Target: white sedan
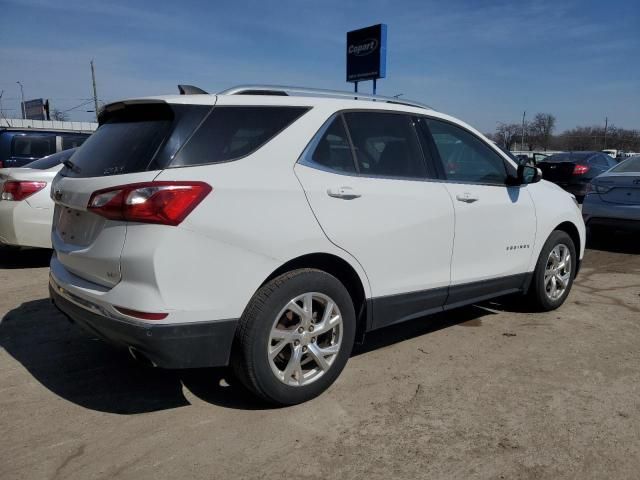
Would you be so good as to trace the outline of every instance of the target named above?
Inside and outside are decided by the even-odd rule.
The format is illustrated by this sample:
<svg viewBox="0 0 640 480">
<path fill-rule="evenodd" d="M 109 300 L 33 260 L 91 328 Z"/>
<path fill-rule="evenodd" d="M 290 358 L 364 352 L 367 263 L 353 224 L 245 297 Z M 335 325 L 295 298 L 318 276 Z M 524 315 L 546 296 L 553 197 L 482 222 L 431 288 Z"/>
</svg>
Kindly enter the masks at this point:
<svg viewBox="0 0 640 480">
<path fill-rule="evenodd" d="M 63 163 L 70 158 L 76 149 L 69 149 L 43 158 L 35 161 L 22 168 L 5 168 L 0 170 L 0 244 L 22 247 L 52 248 L 51 243 L 51 232 L 54 204 L 50 197 L 51 182 L 61 168 Z"/>
</svg>

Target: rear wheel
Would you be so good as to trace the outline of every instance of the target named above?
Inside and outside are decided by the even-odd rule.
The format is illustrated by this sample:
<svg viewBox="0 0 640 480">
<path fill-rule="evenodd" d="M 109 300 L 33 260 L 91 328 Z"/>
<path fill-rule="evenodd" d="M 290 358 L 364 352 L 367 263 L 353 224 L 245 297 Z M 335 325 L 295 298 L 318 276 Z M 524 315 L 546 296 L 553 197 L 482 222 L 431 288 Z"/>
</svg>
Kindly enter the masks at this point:
<svg viewBox="0 0 640 480">
<path fill-rule="evenodd" d="M 577 265 L 577 259 L 575 246 L 570 236 L 565 231 L 554 231 L 549 237 L 541 252 L 537 263 L 529 293 L 535 307 L 543 311 L 549 311 L 557 308 L 564 303 L 571 289 L 575 275 L 575 269 Z"/>
<path fill-rule="evenodd" d="M 249 390 L 271 403 L 289 405 L 303 402 L 320 394 L 332 384 L 345 366 L 353 346 L 355 331 L 355 314 L 353 304 L 348 292 L 341 282 L 331 275 L 320 270 L 302 269 L 284 274 L 265 284 L 254 296 L 242 316 L 236 335 L 236 347 L 234 353 L 233 367 L 237 376 Z"/>
</svg>

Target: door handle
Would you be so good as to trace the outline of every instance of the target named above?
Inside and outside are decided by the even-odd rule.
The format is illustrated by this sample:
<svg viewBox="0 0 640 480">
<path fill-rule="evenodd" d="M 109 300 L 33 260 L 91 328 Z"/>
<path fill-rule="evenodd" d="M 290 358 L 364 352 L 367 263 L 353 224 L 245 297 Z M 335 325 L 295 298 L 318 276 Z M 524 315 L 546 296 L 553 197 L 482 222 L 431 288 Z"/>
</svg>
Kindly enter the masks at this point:
<svg viewBox="0 0 640 480">
<path fill-rule="evenodd" d="M 460 194 L 456 195 L 456 199 L 459 201 L 467 203 L 473 203 L 479 200 L 479 198 L 468 193 L 462 193 L 464 194 Z"/>
<path fill-rule="evenodd" d="M 357 193 L 352 187 L 344 186 L 340 187 L 327 189 L 327 193 L 330 197 L 343 199 L 348 200 L 355 199 L 361 197 L 361 194 Z"/>
</svg>

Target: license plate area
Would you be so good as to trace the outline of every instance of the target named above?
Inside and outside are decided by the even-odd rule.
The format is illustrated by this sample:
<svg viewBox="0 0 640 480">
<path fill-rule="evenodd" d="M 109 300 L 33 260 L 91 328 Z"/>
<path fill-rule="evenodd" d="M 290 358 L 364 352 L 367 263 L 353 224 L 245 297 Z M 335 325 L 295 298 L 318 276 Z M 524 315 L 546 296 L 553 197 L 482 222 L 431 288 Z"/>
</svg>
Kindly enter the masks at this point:
<svg viewBox="0 0 640 480">
<path fill-rule="evenodd" d="M 54 215 L 55 230 L 61 240 L 66 244 L 77 246 L 88 246 L 93 241 L 104 225 L 105 219 L 92 213 L 60 205 L 56 205 Z"/>
</svg>

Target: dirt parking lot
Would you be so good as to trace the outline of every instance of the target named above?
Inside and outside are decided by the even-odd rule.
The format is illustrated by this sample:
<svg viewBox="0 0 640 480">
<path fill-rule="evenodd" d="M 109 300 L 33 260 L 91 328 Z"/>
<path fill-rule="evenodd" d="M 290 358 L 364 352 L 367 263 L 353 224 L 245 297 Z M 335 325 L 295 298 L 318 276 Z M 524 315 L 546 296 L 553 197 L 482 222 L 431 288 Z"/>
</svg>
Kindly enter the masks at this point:
<svg viewBox="0 0 640 480">
<path fill-rule="evenodd" d="M 629 236 L 615 235 L 604 244 L 589 245 L 581 273 L 565 306 L 548 314 L 529 314 L 517 299 L 483 304 L 376 332 L 355 352 L 341 377 L 327 393 L 307 404 L 285 409 L 266 409 L 234 385 L 224 369 L 175 372 L 145 368 L 69 324 L 47 300 L 47 252 L 0 252 L 0 479 L 184 478 L 226 479 L 231 478 L 387 479 L 444 478 L 640 478 L 640 241 Z"/>
</svg>

